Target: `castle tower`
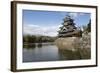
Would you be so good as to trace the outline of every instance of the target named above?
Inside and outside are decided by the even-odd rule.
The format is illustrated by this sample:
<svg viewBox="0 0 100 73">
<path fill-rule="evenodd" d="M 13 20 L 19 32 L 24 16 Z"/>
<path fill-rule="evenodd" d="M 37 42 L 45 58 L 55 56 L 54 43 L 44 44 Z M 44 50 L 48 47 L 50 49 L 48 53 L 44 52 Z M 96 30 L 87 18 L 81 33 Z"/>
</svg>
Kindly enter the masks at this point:
<svg viewBox="0 0 100 73">
<path fill-rule="evenodd" d="M 57 32 L 59 33 L 58 36 L 59 37 L 74 37 L 72 36 L 76 37 L 80 37 L 82 35 L 81 30 L 76 27 L 74 22 L 74 18 L 73 20 L 70 16 L 67 15 L 63 20 L 62 26 L 61 26 L 59 31 Z"/>
</svg>

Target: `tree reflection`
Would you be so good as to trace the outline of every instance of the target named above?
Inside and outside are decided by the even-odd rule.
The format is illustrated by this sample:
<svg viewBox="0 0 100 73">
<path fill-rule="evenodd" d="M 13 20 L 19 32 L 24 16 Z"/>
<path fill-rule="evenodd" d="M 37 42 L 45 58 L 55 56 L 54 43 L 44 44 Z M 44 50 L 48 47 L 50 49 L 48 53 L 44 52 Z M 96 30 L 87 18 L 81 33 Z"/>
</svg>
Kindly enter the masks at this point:
<svg viewBox="0 0 100 73">
<path fill-rule="evenodd" d="M 41 48 L 42 47 L 42 43 L 38 43 L 37 46 L 39 48 Z"/>
<path fill-rule="evenodd" d="M 25 44 L 24 43 L 23 48 L 29 49 L 33 49 L 36 48 L 36 44 L 34 43 L 32 44 Z"/>
</svg>

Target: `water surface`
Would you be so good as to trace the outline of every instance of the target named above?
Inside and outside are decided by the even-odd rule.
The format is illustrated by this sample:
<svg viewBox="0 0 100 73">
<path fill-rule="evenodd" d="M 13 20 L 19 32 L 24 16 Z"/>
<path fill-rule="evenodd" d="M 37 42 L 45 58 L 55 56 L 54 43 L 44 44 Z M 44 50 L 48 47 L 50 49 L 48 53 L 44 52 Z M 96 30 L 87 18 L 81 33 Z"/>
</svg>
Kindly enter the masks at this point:
<svg viewBox="0 0 100 73">
<path fill-rule="evenodd" d="M 73 52 L 68 50 L 58 49 L 57 46 L 51 43 L 41 43 L 43 44 L 39 43 L 35 43 L 37 44 L 25 44 L 23 50 L 23 62 L 32 62 L 47 61 L 51 61 L 66 60 L 72 60 L 81 59 L 80 53 L 78 52 Z"/>
</svg>

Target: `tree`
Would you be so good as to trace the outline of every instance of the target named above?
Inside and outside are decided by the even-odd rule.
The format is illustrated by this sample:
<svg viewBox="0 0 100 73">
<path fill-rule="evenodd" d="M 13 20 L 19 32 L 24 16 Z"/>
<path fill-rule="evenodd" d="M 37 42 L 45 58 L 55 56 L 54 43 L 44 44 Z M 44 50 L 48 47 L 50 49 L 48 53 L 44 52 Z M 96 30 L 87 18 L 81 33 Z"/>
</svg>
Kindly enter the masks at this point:
<svg viewBox="0 0 100 73">
<path fill-rule="evenodd" d="M 90 32 L 91 32 L 91 19 L 88 24 L 87 31 Z"/>
<path fill-rule="evenodd" d="M 83 31 L 84 33 L 88 33 L 91 32 L 91 21 L 90 19 L 88 24 L 83 26 Z"/>
</svg>

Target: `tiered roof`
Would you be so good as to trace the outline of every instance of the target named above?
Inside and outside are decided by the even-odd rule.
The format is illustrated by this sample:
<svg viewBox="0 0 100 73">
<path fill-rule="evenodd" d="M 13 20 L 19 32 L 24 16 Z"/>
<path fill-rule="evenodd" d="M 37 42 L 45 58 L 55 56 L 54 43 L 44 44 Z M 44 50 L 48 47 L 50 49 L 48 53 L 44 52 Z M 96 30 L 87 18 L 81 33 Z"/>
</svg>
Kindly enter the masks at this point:
<svg viewBox="0 0 100 73">
<path fill-rule="evenodd" d="M 74 31 L 75 32 L 77 30 L 77 27 L 75 26 L 74 19 L 71 18 L 70 16 L 67 16 L 63 20 L 62 26 L 60 27 L 60 30 L 58 32 L 60 33 L 58 35 L 59 37 L 67 37 L 67 36 L 73 36 Z M 70 33 L 70 35 L 68 35 Z M 76 35 L 76 33 L 75 34 Z M 79 30 L 78 31 L 79 31 Z M 72 34 L 71 34 L 72 33 Z M 78 34 L 78 33 L 77 34 Z"/>
</svg>

